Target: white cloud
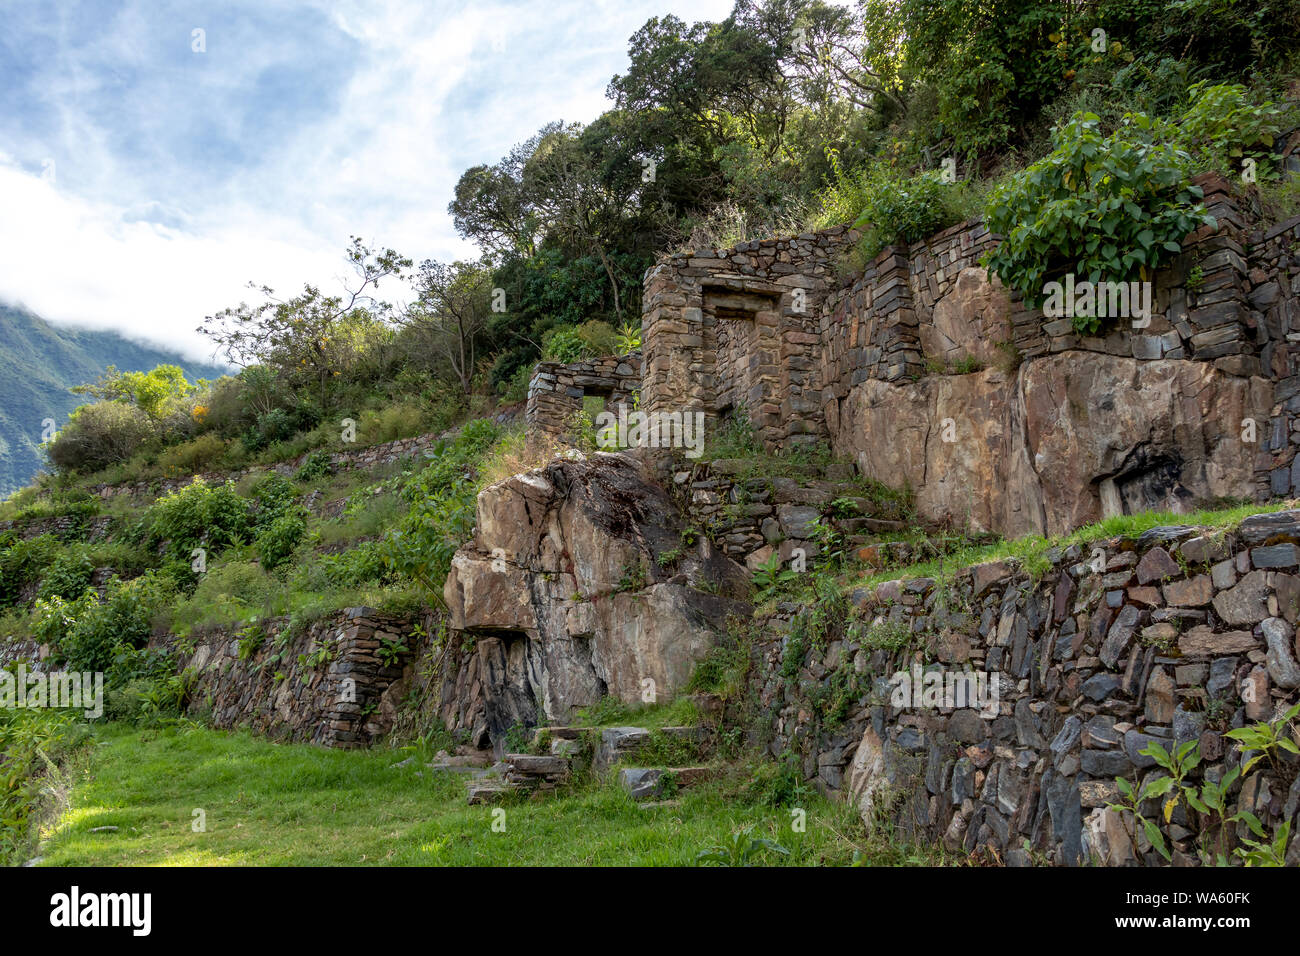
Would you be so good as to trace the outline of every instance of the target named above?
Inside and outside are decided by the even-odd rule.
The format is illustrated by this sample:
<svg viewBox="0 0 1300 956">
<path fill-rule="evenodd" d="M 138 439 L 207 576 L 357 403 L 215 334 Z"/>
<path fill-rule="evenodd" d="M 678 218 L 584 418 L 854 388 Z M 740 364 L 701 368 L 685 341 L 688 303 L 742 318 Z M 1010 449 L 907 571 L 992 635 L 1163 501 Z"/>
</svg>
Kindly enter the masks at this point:
<svg viewBox="0 0 1300 956">
<path fill-rule="evenodd" d="M 77 175 L 47 183 L 31 166 L 41 144 L 14 141 L 0 159 L 0 299 L 22 303 L 50 320 L 109 328 L 205 356 L 211 351 L 193 330 L 205 315 L 247 298 L 249 279 L 289 292 L 307 281 L 325 284 L 345 271 L 342 252 L 351 234 L 388 245 L 418 259 L 465 256 L 473 250 L 456 235 L 445 210 L 462 169 L 476 162 L 491 162 L 550 120 L 589 121 L 608 106 L 603 94 L 609 78 L 626 67 L 626 40 L 648 17 L 673 12 L 685 19 L 718 19 L 730 12 L 730 0 L 615 2 L 561 0 L 520 3 L 430 5 L 420 0 L 311 1 L 359 50 L 355 62 L 337 64 L 338 75 L 349 77 L 335 108 L 290 116 L 271 129 L 244 129 L 230 112 L 201 115 L 202 91 L 184 88 L 169 99 L 169 83 L 147 74 L 157 57 L 141 36 L 158 30 L 147 4 L 128 7 L 91 43 L 70 46 L 63 29 L 49 29 L 65 43 L 49 68 L 64 78 L 42 95 L 58 118 L 54 149 L 75 158 Z M 284 65 L 287 55 L 272 35 L 235 46 L 233 25 L 212 22 L 202 65 L 212 89 L 249 95 L 262 72 Z M 201 135 L 204 122 L 223 135 L 234 129 L 249 146 L 244 164 L 219 176 L 198 168 L 166 134 L 169 121 Z M 116 62 L 137 79 L 111 117 L 88 114 L 80 104 L 87 92 L 115 82 L 104 62 Z M 176 66 L 158 64 L 169 79 Z"/>
</svg>

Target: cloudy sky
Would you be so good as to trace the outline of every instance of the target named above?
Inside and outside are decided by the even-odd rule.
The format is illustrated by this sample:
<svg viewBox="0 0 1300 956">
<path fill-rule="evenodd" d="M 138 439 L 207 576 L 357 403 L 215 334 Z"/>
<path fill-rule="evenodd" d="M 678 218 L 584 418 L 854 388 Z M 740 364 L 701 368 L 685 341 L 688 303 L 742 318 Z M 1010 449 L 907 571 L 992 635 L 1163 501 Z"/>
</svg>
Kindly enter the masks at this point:
<svg viewBox="0 0 1300 956">
<path fill-rule="evenodd" d="M 108 328 L 205 357 L 211 351 L 193 331 L 205 315 L 247 298 L 249 279 L 290 293 L 307 281 L 326 284 L 345 275 L 342 251 L 353 233 L 416 258 L 454 258 L 474 251 L 456 235 L 446 208 L 461 171 L 479 162 L 493 162 L 548 120 L 589 121 L 609 105 L 603 96 L 610 76 L 625 69 L 627 40 L 649 17 L 672 12 L 688 20 L 724 18 L 731 0 L 527 0 L 462 4 L 413 0 L 5 0 L 0 49 L 0 302 L 22 304 L 52 321 Z"/>
</svg>

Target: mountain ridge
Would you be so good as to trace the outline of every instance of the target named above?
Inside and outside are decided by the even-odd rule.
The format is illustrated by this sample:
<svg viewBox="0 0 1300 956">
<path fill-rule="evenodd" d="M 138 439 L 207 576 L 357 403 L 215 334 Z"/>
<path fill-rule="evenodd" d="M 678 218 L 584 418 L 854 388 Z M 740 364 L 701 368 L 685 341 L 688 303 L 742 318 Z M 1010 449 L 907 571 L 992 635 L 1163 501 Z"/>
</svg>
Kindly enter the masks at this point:
<svg viewBox="0 0 1300 956">
<path fill-rule="evenodd" d="M 224 371 L 218 366 L 192 361 L 170 350 L 135 341 L 113 331 L 57 325 L 20 306 L 0 303 L 0 500 L 27 484 L 47 464 L 40 446 L 43 420 L 52 417 L 60 428 L 77 406 L 85 403 L 86 398 L 69 392 L 72 387 L 96 380 L 110 364 L 122 371 L 146 371 L 163 362 L 179 365 L 190 380 L 219 377 Z"/>
</svg>

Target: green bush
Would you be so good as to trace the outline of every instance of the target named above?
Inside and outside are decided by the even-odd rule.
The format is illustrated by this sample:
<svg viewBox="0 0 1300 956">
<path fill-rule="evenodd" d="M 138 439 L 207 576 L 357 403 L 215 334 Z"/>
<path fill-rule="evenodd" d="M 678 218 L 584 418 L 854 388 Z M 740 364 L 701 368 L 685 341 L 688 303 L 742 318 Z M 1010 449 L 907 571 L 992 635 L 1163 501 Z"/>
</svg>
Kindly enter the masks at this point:
<svg viewBox="0 0 1300 956">
<path fill-rule="evenodd" d="M 113 681 L 117 674 L 115 667 L 121 657 L 131 665 L 130 652 L 144 648 L 151 636 L 154 616 L 163 608 L 175 589 L 169 579 L 152 571 L 131 581 L 111 580 L 102 599 L 92 589 L 69 601 L 58 596 L 36 601 L 33 631 L 40 641 L 53 647 L 59 659 L 71 670 L 106 672 L 108 680 Z"/>
<path fill-rule="evenodd" d="M 439 442 L 432 451 L 433 460 L 425 469 L 408 480 L 401 495 L 411 506 L 396 530 L 387 535 L 378 546 L 385 564 L 393 572 L 418 582 L 435 595 L 440 593 L 453 554 L 458 546 L 468 540 L 475 521 L 475 504 L 478 487 L 476 468 L 489 453 L 500 431 L 489 419 L 477 419 L 466 424 L 454 438 Z"/>
<path fill-rule="evenodd" d="M 80 407 L 73 412 L 66 426 L 59 431 L 46 448 L 51 462 L 60 471 L 90 473 L 129 459 L 154 437 L 153 425 L 145 412 L 138 407 L 121 401 L 102 401 Z"/>
<path fill-rule="evenodd" d="M 255 482 L 250 490 L 250 495 L 257 505 L 254 525 L 258 533 L 281 517 L 294 511 L 297 498 L 297 490 L 291 482 L 278 472 L 271 472 Z"/>
<path fill-rule="evenodd" d="M 318 450 L 308 454 L 293 477 L 300 483 L 308 483 L 333 474 L 334 470 L 330 454 L 324 450 Z"/>
<path fill-rule="evenodd" d="M 1144 114 L 1129 114 L 1120 128 L 1107 137 L 1100 131 L 1096 114 L 1076 114 L 1069 123 L 1053 133 L 1053 151 L 992 192 L 987 213 L 989 229 L 1005 238 L 985 260 L 986 268 L 1033 305 L 1044 295 L 1044 284 L 1052 274 L 1071 271 L 1090 282 L 1148 280 L 1156 266 L 1181 251 L 1181 241 L 1196 228 L 1215 221 L 1196 203 L 1202 192 L 1188 182 L 1192 158 L 1183 150 L 1161 139 L 1161 130 Z M 1101 324 L 1096 316 L 1075 316 L 1074 323 L 1080 331 L 1095 333 Z"/>
<path fill-rule="evenodd" d="M 305 532 L 305 521 L 299 513 L 285 513 L 275 518 L 260 531 L 256 539 L 256 545 L 261 565 L 268 570 L 274 570 L 287 562 L 301 541 Z"/>
<path fill-rule="evenodd" d="M 12 606 L 19 602 L 22 589 L 27 585 L 39 579 L 43 572 L 56 562 L 62 547 L 54 535 L 44 534 L 29 539 L 15 541 L 0 554 L 0 607 Z"/>
<path fill-rule="evenodd" d="M 167 449 L 159 456 L 158 463 L 164 474 L 193 474 L 212 469 L 219 460 L 223 458 L 227 449 L 226 443 L 217 435 L 209 432 Z"/>
<path fill-rule="evenodd" d="M 333 587 L 348 588 L 358 588 L 374 584 L 383 584 L 390 576 L 389 569 L 384 561 L 382 550 L 377 542 L 365 542 L 337 554 L 325 556 L 320 560 L 329 582 Z"/>
<path fill-rule="evenodd" d="M 53 597 L 71 598 L 79 595 L 89 587 L 93 576 L 94 566 L 84 552 L 78 548 L 62 553 L 42 578 L 37 597 L 48 600 Z"/>
<path fill-rule="evenodd" d="M 587 346 L 578 326 L 564 326 L 547 333 L 543 341 L 543 359 L 568 364 L 579 360 L 588 354 Z"/>
<path fill-rule="evenodd" d="M 923 172 L 913 176 L 899 176 L 879 170 L 869 174 L 865 182 L 865 201 L 855 225 L 864 231 L 858 252 L 867 260 L 874 258 L 883 249 L 896 243 L 911 244 L 927 237 L 941 229 L 960 221 L 961 217 L 954 209 L 952 184 L 944 183 L 937 172 Z"/>
<path fill-rule="evenodd" d="M 36 825 L 42 803 L 60 782 L 58 767 L 69 753 L 85 741 L 88 734 L 87 726 L 75 713 L 61 710 L 32 708 L 2 708 L 0 712 L 0 752 L 3 756 L 3 771 L 0 775 L 0 866 L 16 866 L 30 857 L 39 837 Z"/>
<path fill-rule="evenodd" d="M 170 541 L 172 553 L 187 555 L 195 548 L 202 546 L 215 551 L 246 538 L 249 531 L 248 505 L 237 493 L 232 482 L 211 486 L 197 477 L 191 484 L 161 498 L 150 507 L 147 516 L 153 539 L 157 541 Z"/>
<path fill-rule="evenodd" d="M 1239 84 L 1209 84 L 1203 80 L 1189 87 L 1191 103 L 1178 124 L 1185 146 L 1200 153 L 1205 165 L 1234 176 L 1242 174 L 1244 159 L 1254 159 L 1256 167 L 1256 178 L 1261 181 L 1277 179 L 1279 175 L 1274 165 L 1277 158 L 1273 153 L 1274 140 L 1280 132 L 1284 111 L 1269 101 L 1253 103 L 1245 87 Z"/>
</svg>

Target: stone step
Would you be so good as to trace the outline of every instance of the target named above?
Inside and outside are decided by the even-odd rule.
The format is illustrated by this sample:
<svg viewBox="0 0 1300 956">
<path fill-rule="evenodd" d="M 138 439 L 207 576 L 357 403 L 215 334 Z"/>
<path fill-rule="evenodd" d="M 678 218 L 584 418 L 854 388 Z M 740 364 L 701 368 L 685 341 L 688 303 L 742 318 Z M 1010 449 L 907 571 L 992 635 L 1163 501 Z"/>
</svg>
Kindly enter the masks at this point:
<svg viewBox="0 0 1300 956">
<path fill-rule="evenodd" d="M 625 727 L 603 728 L 595 755 L 594 766 L 599 770 L 613 765 L 623 758 L 635 755 L 651 742 L 655 734 L 679 740 L 686 740 L 700 746 L 709 738 L 709 730 L 701 726 L 666 726 L 653 731 L 646 728 L 636 727 Z"/>
<path fill-rule="evenodd" d="M 467 783 L 470 805 L 490 802 L 507 793 L 518 792 L 547 792 L 555 790 L 569 780 L 571 768 L 569 760 L 562 756 L 522 754 L 506 754 L 500 762 Z"/>
<path fill-rule="evenodd" d="M 515 792 L 518 788 L 502 779 L 489 777 L 485 777 L 468 782 L 468 805 L 481 805 L 494 802 L 507 794 Z"/>
<path fill-rule="evenodd" d="M 701 766 L 688 767 L 660 768 L 626 767 L 619 769 L 619 782 L 629 793 L 635 801 L 662 797 L 671 791 L 696 786 L 712 778 L 715 774 L 714 768 Z"/>
</svg>

